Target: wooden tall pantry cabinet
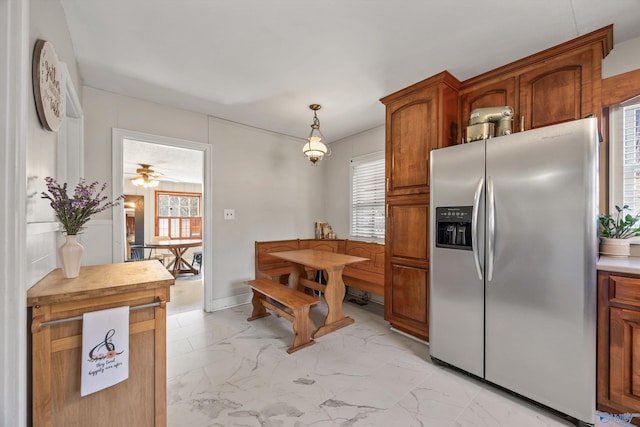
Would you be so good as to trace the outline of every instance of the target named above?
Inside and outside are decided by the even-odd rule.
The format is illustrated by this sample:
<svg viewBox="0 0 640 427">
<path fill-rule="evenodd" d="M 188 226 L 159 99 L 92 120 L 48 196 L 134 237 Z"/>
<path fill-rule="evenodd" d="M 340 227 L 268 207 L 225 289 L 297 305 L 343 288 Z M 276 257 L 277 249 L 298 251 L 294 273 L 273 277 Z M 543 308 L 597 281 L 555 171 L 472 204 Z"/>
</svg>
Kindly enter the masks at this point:
<svg viewBox="0 0 640 427">
<path fill-rule="evenodd" d="M 429 158 L 431 150 L 458 143 L 458 97 L 459 81 L 446 71 L 380 99 L 386 105 L 386 189 L 385 318 L 395 328 L 428 341 L 429 232 Z"/>
</svg>

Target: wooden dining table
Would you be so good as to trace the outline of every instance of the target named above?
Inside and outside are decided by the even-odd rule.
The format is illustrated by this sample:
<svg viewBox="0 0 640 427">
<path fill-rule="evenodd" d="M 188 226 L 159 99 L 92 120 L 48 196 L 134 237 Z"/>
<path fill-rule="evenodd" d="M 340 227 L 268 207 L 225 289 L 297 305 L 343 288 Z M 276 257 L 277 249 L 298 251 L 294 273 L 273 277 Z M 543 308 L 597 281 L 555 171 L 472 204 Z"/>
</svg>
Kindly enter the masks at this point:
<svg viewBox="0 0 640 427">
<path fill-rule="evenodd" d="M 311 249 L 277 252 L 271 252 L 270 255 L 290 261 L 293 266 L 289 279 L 289 283 L 292 288 L 304 292 L 305 288 L 313 289 L 324 293 L 328 309 L 323 325 L 312 335 L 314 339 L 336 330 L 354 323 L 353 319 L 345 315 L 342 308 L 342 304 L 346 290 L 342 275 L 344 266 L 351 263 L 368 260 L 367 258 Z M 307 271 L 306 267 L 326 272 L 326 285 L 307 279 Z"/>
<path fill-rule="evenodd" d="M 174 255 L 174 259 L 165 267 L 176 277 L 180 274 L 192 273 L 195 275 L 199 275 L 199 270 L 193 267 L 184 257 L 185 252 L 190 248 L 202 246 L 202 240 L 188 239 L 176 239 L 172 240 L 163 240 L 146 243 L 145 246 L 158 249 L 167 249 Z"/>
</svg>

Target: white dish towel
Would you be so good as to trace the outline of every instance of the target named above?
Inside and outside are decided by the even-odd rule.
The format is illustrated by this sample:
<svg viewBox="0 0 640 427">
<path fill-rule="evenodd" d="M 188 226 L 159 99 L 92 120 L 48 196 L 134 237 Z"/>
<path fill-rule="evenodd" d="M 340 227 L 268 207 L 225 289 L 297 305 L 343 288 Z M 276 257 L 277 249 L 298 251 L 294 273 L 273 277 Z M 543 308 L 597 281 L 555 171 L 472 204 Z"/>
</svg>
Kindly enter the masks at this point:
<svg viewBox="0 0 640 427">
<path fill-rule="evenodd" d="M 129 316 L 130 310 L 128 306 L 86 313 L 83 316 L 82 345 L 81 388 L 81 397 L 104 389 L 128 379 L 129 367 Z"/>
</svg>

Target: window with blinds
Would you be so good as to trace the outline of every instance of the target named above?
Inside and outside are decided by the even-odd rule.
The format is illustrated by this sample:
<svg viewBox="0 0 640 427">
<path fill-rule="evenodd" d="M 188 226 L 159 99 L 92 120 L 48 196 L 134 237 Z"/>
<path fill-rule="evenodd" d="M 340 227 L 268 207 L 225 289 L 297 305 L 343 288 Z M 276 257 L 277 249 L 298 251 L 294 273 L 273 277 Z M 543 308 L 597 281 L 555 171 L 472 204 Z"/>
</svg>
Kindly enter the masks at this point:
<svg viewBox="0 0 640 427">
<path fill-rule="evenodd" d="M 352 238 L 375 241 L 384 241 L 385 233 L 385 165 L 384 152 L 381 152 L 351 160 L 351 221 L 350 234 Z"/>
<path fill-rule="evenodd" d="M 623 107 L 623 177 L 622 182 L 623 200 L 623 204 L 629 206 L 631 212 L 636 213 L 640 212 L 640 104 Z"/>
</svg>

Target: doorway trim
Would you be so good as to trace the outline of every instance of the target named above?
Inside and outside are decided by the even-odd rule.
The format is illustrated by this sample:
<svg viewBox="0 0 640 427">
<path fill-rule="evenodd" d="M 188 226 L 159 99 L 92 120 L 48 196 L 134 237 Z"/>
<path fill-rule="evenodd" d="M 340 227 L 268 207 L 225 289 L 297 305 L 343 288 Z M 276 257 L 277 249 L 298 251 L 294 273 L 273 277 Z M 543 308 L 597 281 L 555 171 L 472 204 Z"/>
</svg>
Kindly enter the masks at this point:
<svg viewBox="0 0 640 427">
<path fill-rule="evenodd" d="M 0 387 L 0 425 L 23 427 L 27 425 L 27 399 L 28 385 L 27 377 L 28 363 L 27 340 L 28 335 L 26 302 L 27 296 L 26 274 L 27 268 L 26 232 L 27 180 L 27 145 L 30 128 L 37 126 L 29 121 L 29 113 L 33 100 L 29 91 L 31 80 L 30 55 L 29 0 L 9 0 L 0 2 L 0 27 L 4 36 L 0 39 L 0 67 L 3 71 L 0 75 L 0 131 L 2 143 L 0 147 L 3 165 L 0 175 L 2 179 L 2 195 L 3 205 L 0 209 L 0 237 L 2 241 L 3 255 L 0 265 L 1 276 L 0 285 L 0 370 L 3 376 Z"/>
<path fill-rule="evenodd" d="M 64 119 L 58 133 L 57 162 L 57 178 L 58 182 L 77 183 L 84 174 L 84 116 L 81 103 L 78 97 L 74 86 L 66 63 L 62 62 L 59 65 L 62 76 L 62 86 Z"/>
<path fill-rule="evenodd" d="M 212 191 L 212 148 L 210 144 L 150 134 L 118 128 L 112 128 L 112 186 L 114 199 L 124 193 L 123 182 L 124 177 L 123 162 L 123 155 L 124 139 L 130 139 L 155 144 L 200 151 L 203 155 L 203 195 L 202 199 L 203 215 L 203 254 L 213 254 L 213 233 L 212 226 L 213 222 Z M 113 249 L 112 256 L 113 262 L 123 262 L 125 249 L 124 234 L 124 206 L 121 204 L 113 209 L 112 233 Z M 202 262 L 203 271 L 204 307 L 205 311 L 210 311 L 214 308 L 208 306 L 213 293 L 212 272 L 213 265 L 210 256 L 204 256 Z"/>
</svg>

